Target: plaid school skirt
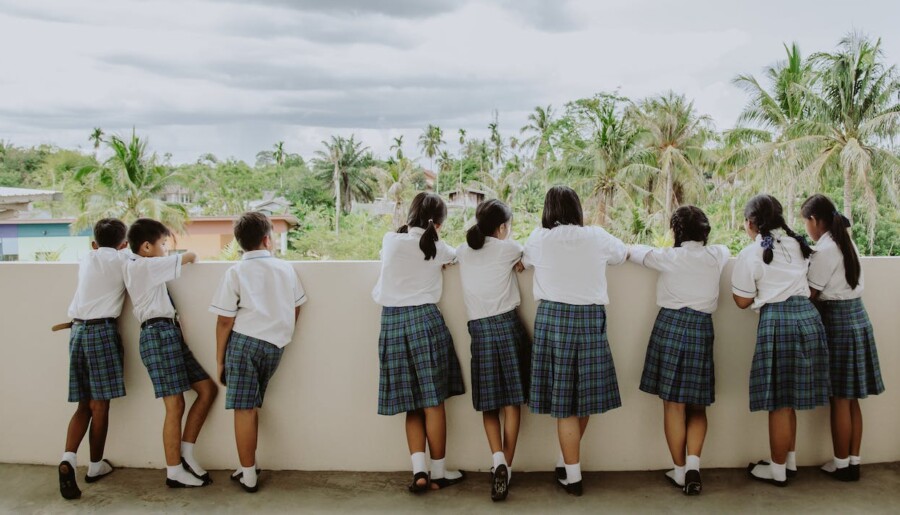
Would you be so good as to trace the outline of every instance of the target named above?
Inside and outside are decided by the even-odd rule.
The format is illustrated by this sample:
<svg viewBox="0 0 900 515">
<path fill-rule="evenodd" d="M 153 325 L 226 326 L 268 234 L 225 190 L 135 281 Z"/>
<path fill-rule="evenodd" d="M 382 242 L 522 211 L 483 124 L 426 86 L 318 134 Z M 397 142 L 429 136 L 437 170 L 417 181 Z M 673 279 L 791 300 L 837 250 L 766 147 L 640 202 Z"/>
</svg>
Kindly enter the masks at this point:
<svg viewBox="0 0 900 515">
<path fill-rule="evenodd" d="M 665 401 L 708 406 L 715 401 L 714 387 L 715 383 L 713 352 L 714 334 L 711 314 L 698 311 L 688 308 L 676 309 L 660 308 L 648 345 L 639 390 L 656 395 Z"/>
<path fill-rule="evenodd" d="M 832 394 L 836 398 L 859 399 L 882 393 L 884 389 L 872 326 L 861 299 L 825 301 L 819 306 L 827 337 L 830 363 Z"/>
<path fill-rule="evenodd" d="M 505 313 L 468 322 L 468 328 L 471 339 L 471 361 L 472 397 L 474 408 L 478 411 L 496 410 L 505 406 L 517 406 L 525 403 L 529 377 L 528 368 L 530 361 L 530 342 L 516 310 L 514 309 Z"/>
<path fill-rule="evenodd" d="M 94 400 L 109 400 L 126 395 L 124 377 L 124 349 L 120 340 L 116 323 L 111 321 L 105 323 L 88 325 L 81 323 L 76 323 L 71 327 L 69 347 L 70 365 L 68 402 L 76 402 Z"/>
<path fill-rule="evenodd" d="M 805 410 L 828 404 L 831 393 L 830 383 L 829 360 L 825 331 L 819 313 L 807 297 L 794 296 L 782 302 L 762 306 L 758 327 L 757 340 L 750 374 L 750 411 L 772 411 L 783 408 Z"/>
<path fill-rule="evenodd" d="M 605 412 L 620 407 L 621 402 L 612 355 L 607 341 L 605 307 L 601 305 L 575 305 L 541 300 L 538 307 L 535 324 L 530 395 L 530 406 L 532 413 L 549 414 L 554 418 L 581 417 Z"/>
<path fill-rule="evenodd" d="M 447 398 L 465 393 L 461 369 L 454 349 L 451 335 L 437 306 L 432 303 L 418 306 L 400 307 L 383 307 L 379 340 L 379 360 L 380 366 L 378 408 L 378 414 L 389 415 L 437 406 Z"/>
</svg>

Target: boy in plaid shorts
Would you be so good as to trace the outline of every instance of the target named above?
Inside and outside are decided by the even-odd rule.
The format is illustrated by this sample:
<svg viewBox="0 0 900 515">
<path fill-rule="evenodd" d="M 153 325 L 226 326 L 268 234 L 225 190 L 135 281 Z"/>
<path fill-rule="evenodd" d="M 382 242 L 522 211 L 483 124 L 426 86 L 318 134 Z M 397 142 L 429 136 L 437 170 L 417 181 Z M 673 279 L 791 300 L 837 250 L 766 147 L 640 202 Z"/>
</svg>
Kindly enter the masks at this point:
<svg viewBox="0 0 900 515">
<path fill-rule="evenodd" d="M 128 230 L 128 240 L 133 254 L 125 267 L 125 283 L 133 304 L 135 315 L 141 323 L 140 346 L 141 358 L 150 376 L 156 398 L 163 398 L 166 412 L 163 428 L 163 439 L 167 470 L 166 485 L 172 488 L 199 487 L 212 483 L 210 477 L 193 456 L 193 448 L 217 392 L 217 387 L 200 365 L 184 341 L 180 325 L 176 318 L 176 310 L 165 283 L 177 279 L 181 274 L 182 265 L 196 262 L 196 255 L 190 252 L 168 256 L 166 242 L 171 233 L 161 222 L 149 219 L 137 219 Z M 182 421 L 185 409 L 184 392 L 193 389 L 198 395 L 190 409 L 182 431 Z"/>
<path fill-rule="evenodd" d="M 246 491 L 252 493 L 257 491 L 258 472 L 256 458 L 258 435 L 258 410 L 262 405 L 267 386 L 280 362 L 284 347 L 291 342 L 300 307 L 307 298 L 296 273 L 291 265 L 273 256 L 273 228 L 269 219 L 261 212 L 246 212 L 236 222 L 234 228 L 235 238 L 243 250 L 242 260 L 228 269 L 213 299 L 209 310 L 218 316 L 216 328 L 218 375 L 221 384 L 226 387 L 226 409 L 234 410 L 235 437 L 240 466 L 231 477 Z"/>
<path fill-rule="evenodd" d="M 123 351 L 117 328 L 117 317 L 121 314 L 125 293 L 123 270 L 125 255 L 120 251 L 126 247 L 126 225 L 118 219 L 103 219 L 94 224 L 92 250 L 80 263 L 78 285 L 67 314 L 72 318 L 69 348 L 70 358 L 69 402 L 77 402 L 78 406 L 68 425 L 65 451 L 58 469 L 61 495 L 67 499 L 77 499 L 82 495 L 75 478 L 77 449 L 90 428 L 90 464 L 85 479 L 90 484 L 113 472 L 113 468 L 103 456 L 108 426 L 108 415 L 111 399 L 124 396 Z"/>
</svg>

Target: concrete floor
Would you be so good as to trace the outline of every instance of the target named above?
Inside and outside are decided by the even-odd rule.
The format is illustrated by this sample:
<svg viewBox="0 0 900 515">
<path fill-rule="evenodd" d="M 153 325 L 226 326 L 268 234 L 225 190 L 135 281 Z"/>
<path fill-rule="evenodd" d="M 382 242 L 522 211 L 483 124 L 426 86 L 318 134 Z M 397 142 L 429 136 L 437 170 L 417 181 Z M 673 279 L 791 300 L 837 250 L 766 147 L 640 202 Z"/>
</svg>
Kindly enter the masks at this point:
<svg viewBox="0 0 900 515">
<path fill-rule="evenodd" d="M 80 500 L 66 501 L 59 496 L 56 468 L 47 466 L 0 464 L 0 513 L 143 513 L 158 512 L 181 513 L 332 513 L 336 512 L 405 513 L 597 513 L 809 513 L 898 513 L 900 509 L 900 463 L 864 465 L 860 483 L 839 483 L 810 468 L 801 468 L 799 477 L 784 489 L 750 481 L 743 470 L 717 469 L 704 471 L 704 492 L 699 497 L 686 497 L 666 482 L 660 472 L 585 473 L 585 496 L 578 498 L 568 495 L 554 485 L 551 473 L 520 473 L 514 475 L 509 498 L 503 503 L 492 503 L 489 498 L 488 474 L 472 472 L 466 482 L 443 491 L 414 496 L 406 492 L 409 473 L 356 473 L 279 471 L 262 473 L 260 491 L 255 494 L 246 494 L 228 479 L 228 472 L 218 471 L 211 473 L 215 483 L 203 489 L 175 490 L 164 487 L 164 471 L 143 469 L 121 469 L 99 482 L 89 485 L 82 481 L 85 469 L 79 468 L 79 484 L 83 493 Z"/>
</svg>

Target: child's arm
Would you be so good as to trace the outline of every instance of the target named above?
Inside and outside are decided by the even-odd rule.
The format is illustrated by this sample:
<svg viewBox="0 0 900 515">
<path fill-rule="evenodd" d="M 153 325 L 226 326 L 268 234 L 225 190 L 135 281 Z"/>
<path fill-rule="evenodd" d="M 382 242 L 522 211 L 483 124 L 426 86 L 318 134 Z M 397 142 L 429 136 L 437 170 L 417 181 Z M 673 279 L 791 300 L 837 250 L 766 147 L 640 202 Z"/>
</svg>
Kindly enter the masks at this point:
<svg viewBox="0 0 900 515">
<path fill-rule="evenodd" d="M 746 250 L 739 255 L 732 273 L 732 291 L 735 304 L 741 309 L 745 309 L 753 304 L 758 291 L 757 286 L 757 281 L 762 277 L 762 273 L 757 262 L 753 260 L 752 256 Z"/>
<path fill-rule="evenodd" d="M 300 310 L 300 306 L 296 306 L 295 309 L 295 324 L 299 316 Z"/>
<path fill-rule="evenodd" d="M 217 364 L 219 381 L 223 386 L 227 386 L 225 378 L 225 358 L 227 343 L 233 328 L 236 318 L 219 315 L 217 318 L 216 330 L 217 350 Z"/>
<path fill-rule="evenodd" d="M 195 253 L 191 252 L 185 252 L 182 256 L 182 264 L 187 264 L 194 263 L 197 261 L 197 257 Z"/>
</svg>

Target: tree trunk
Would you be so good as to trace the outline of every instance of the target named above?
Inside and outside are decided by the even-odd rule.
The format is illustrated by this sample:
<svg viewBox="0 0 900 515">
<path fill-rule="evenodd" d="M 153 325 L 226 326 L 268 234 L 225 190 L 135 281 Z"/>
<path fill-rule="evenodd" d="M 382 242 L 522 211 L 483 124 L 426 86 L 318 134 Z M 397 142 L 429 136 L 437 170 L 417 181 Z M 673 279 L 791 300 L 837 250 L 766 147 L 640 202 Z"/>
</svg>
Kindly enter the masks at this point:
<svg viewBox="0 0 900 515">
<path fill-rule="evenodd" d="M 852 212 L 852 183 L 851 185 L 852 176 L 850 164 L 849 163 L 844 166 L 843 175 L 843 214 L 851 223 L 851 228 L 853 223 Z"/>
<path fill-rule="evenodd" d="M 795 213 L 794 204 L 795 206 L 796 175 L 790 174 L 787 187 L 787 222 L 789 227 L 794 228 L 795 218 Z"/>
<path fill-rule="evenodd" d="M 672 172 L 670 164 L 666 162 L 663 169 L 666 179 L 666 186 L 665 217 L 664 221 L 667 225 L 672 216 L 673 206 L 674 175 Z"/>
<path fill-rule="evenodd" d="M 336 197 L 335 206 L 335 235 L 339 237 L 339 231 L 340 213 L 342 208 L 341 201 L 341 176 L 338 164 L 335 162 L 334 169 L 333 178 L 335 186 L 335 193 Z"/>
</svg>

